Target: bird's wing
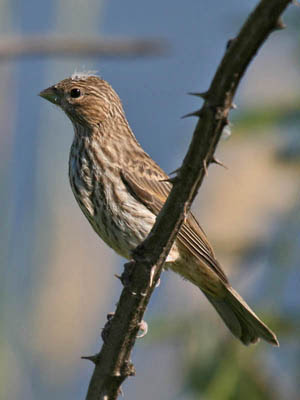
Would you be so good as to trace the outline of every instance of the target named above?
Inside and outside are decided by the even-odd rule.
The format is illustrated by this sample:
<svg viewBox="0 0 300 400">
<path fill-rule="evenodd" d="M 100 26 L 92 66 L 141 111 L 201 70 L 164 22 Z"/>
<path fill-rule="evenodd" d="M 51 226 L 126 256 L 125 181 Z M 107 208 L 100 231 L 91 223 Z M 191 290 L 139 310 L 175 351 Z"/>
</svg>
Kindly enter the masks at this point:
<svg viewBox="0 0 300 400">
<path fill-rule="evenodd" d="M 121 177 L 131 195 L 143 204 L 152 212 L 157 215 L 165 202 L 172 186 L 170 182 L 166 181 L 167 177 L 162 171 L 156 174 L 157 171 L 148 174 L 144 173 L 134 173 L 126 171 L 121 171 Z M 223 282 L 228 283 L 228 280 L 219 263 L 215 258 L 213 251 L 208 241 L 204 232 L 191 212 L 188 215 L 179 232 L 177 238 L 192 254 L 202 262 L 204 262 L 220 277 Z"/>
</svg>

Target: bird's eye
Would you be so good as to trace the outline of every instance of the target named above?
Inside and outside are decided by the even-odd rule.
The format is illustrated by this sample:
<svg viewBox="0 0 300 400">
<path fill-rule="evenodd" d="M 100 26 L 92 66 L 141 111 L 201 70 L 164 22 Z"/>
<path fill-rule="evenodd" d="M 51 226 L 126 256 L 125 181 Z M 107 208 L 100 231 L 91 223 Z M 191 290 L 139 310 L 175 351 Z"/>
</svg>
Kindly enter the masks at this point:
<svg viewBox="0 0 300 400">
<path fill-rule="evenodd" d="M 81 92 L 80 89 L 76 88 L 73 88 L 70 92 L 70 96 L 73 98 L 77 98 L 81 96 Z"/>
</svg>

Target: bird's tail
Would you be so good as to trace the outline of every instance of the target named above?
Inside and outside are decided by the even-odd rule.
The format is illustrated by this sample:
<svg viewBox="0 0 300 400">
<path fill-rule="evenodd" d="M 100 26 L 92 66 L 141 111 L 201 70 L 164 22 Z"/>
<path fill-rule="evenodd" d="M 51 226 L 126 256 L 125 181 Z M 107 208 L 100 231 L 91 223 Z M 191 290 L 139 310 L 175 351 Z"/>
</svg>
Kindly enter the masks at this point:
<svg viewBox="0 0 300 400">
<path fill-rule="evenodd" d="M 274 333 L 261 321 L 237 292 L 231 287 L 227 285 L 224 298 L 220 299 L 204 292 L 205 295 L 214 307 L 234 336 L 241 340 L 246 345 L 252 343 L 256 343 L 260 338 L 276 346 L 280 345 Z"/>
</svg>

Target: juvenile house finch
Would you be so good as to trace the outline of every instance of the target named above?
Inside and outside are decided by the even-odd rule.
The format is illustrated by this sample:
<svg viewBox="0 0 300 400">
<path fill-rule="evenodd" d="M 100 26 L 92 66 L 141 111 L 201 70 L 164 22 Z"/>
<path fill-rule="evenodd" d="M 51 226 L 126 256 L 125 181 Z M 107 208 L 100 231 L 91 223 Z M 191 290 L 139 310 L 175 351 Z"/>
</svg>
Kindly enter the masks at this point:
<svg viewBox="0 0 300 400">
<path fill-rule="evenodd" d="M 74 138 L 70 153 L 69 164 L 69 177 L 72 190 L 81 209 L 98 235 L 121 256 L 130 259 L 132 251 L 145 239 L 153 224 L 171 189 L 171 184 L 165 180 L 169 177 L 163 171 L 140 146 L 129 126 L 119 97 L 107 82 L 96 76 L 77 74 L 41 91 L 40 96 L 60 107 L 70 119 L 74 128 Z M 189 213 L 166 260 L 165 267 L 171 269 L 200 288 L 219 314 L 231 332 L 245 344 L 255 343 L 261 338 L 273 344 L 278 345 L 276 336 L 255 314 L 246 303 L 230 285 L 226 276 L 217 260 L 205 234 L 193 215 Z"/>
</svg>

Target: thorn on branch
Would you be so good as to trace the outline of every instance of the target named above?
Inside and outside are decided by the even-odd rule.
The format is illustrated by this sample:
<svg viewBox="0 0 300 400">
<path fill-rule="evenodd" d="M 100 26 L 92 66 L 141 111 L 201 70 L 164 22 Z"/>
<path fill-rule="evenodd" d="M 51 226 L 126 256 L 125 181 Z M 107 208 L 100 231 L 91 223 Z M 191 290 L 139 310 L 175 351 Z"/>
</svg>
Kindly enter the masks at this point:
<svg viewBox="0 0 300 400">
<path fill-rule="evenodd" d="M 231 38 L 233 39 L 229 39 L 227 42 L 226 47 L 226 51 L 229 49 L 235 39 L 236 38 Z"/>
<path fill-rule="evenodd" d="M 187 118 L 188 117 L 193 117 L 191 116 L 199 117 L 199 119 L 202 115 L 202 110 L 200 109 L 198 110 L 197 110 L 193 112 L 187 114 L 181 117 L 183 119 Z"/>
<path fill-rule="evenodd" d="M 273 29 L 273 31 L 281 30 L 286 28 L 286 26 L 281 18 L 279 19 L 278 19 Z"/>
<path fill-rule="evenodd" d="M 122 276 L 118 275 L 119 274 L 114 274 L 114 278 L 115 277 L 121 281 L 122 283 Z"/>
<path fill-rule="evenodd" d="M 177 173 L 180 171 L 181 167 L 180 167 L 175 170 L 169 173 L 169 175 L 179 174 Z"/>
<path fill-rule="evenodd" d="M 175 184 L 179 179 L 178 174 L 181 168 L 182 167 L 180 167 L 175 170 L 169 173 L 169 175 L 173 175 L 176 174 L 176 176 L 172 177 L 167 177 L 169 178 L 159 180 L 159 182 L 170 182 L 171 184 Z"/>
<path fill-rule="evenodd" d="M 81 359 L 88 360 L 92 362 L 96 365 L 98 360 L 98 354 L 90 356 L 82 356 Z"/>
<path fill-rule="evenodd" d="M 211 163 L 217 164 L 218 165 L 224 168 L 224 169 L 228 169 L 228 167 L 219 160 L 213 156 L 211 160 Z"/>
<path fill-rule="evenodd" d="M 203 161 L 203 167 L 205 175 L 206 176 L 208 176 L 207 162 L 205 158 Z"/>
<path fill-rule="evenodd" d="M 205 91 L 207 92 L 190 92 L 187 94 L 194 96 L 202 98 L 203 100 L 207 100 L 209 96 L 209 91 Z"/>
<path fill-rule="evenodd" d="M 172 184 L 176 184 L 174 183 L 178 182 L 179 179 L 178 176 L 176 176 L 172 178 L 168 178 L 159 180 L 159 182 L 168 182 Z"/>
</svg>

